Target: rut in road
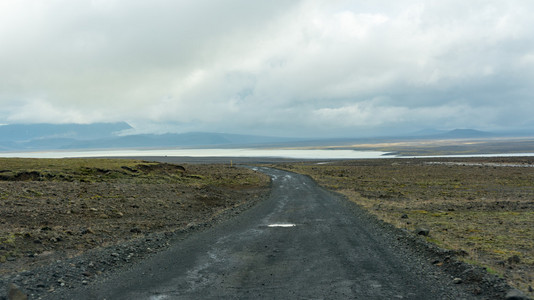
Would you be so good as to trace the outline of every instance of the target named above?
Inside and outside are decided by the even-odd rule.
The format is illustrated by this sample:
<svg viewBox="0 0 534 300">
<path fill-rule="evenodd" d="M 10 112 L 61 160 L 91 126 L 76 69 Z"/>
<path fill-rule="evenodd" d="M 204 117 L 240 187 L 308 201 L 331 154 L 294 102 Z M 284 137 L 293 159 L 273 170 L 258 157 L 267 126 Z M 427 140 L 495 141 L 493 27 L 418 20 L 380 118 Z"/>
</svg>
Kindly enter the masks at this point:
<svg viewBox="0 0 534 300">
<path fill-rule="evenodd" d="M 257 168 L 272 177 L 272 192 L 269 198 L 232 220 L 178 242 L 167 250 L 102 283 L 90 286 L 67 297 L 93 299 L 202 299 L 219 298 L 290 299 L 472 299 L 476 298 L 452 283 L 451 278 L 423 259 L 405 249 L 401 250 L 383 233 L 381 228 L 354 213 L 357 209 L 355 205 L 319 187 L 308 177 L 275 169 Z"/>
</svg>

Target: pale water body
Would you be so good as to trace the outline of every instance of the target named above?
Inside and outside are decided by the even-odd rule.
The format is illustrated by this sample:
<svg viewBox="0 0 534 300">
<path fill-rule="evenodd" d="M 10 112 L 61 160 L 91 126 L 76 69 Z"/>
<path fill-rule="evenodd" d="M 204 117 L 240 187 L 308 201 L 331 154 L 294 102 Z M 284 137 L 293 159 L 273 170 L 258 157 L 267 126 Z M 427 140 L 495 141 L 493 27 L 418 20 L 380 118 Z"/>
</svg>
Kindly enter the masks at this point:
<svg viewBox="0 0 534 300">
<path fill-rule="evenodd" d="M 339 150 L 313 149 L 265 149 L 242 148 L 238 149 L 161 149 L 139 150 L 130 149 L 126 150 L 97 150 L 75 151 L 50 151 L 28 152 L 0 152 L 0 157 L 39 158 L 63 158 L 86 157 L 146 157 L 153 156 L 186 157 L 249 157 L 253 158 L 258 157 L 300 159 L 365 159 L 388 158 L 429 158 L 450 157 L 454 158 L 469 157 L 507 157 L 534 156 L 534 153 L 483 154 L 463 155 L 418 156 L 405 156 L 387 155 L 387 152 L 375 151 Z"/>
<path fill-rule="evenodd" d="M 384 156 L 387 152 L 373 151 L 335 150 L 307 149 L 153 149 L 151 150 L 113 150 L 83 151 L 52 151 L 32 152 L 0 153 L 0 157 L 40 158 L 62 158 L 85 157 L 145 157 L 149 156 L 190 157 L 259 157 L 280 158 L 303 159 L 359 159 L 380 158 L 393 157 L 391 156 Z"/>
</svg>

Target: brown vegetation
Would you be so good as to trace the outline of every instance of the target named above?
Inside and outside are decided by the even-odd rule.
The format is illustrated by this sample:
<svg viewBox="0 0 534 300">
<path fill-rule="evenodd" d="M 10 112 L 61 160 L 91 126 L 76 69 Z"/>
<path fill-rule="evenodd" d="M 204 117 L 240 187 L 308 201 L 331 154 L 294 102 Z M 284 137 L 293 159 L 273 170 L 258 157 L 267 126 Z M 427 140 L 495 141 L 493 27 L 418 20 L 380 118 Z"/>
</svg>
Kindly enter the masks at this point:
<svg viewBox="0 0 534 300">
<path fill-rule="evenodd" d="M 268 190 L 269 177 L 244 169 L 221 165 L 175 165 L 132 160 L 86 159 L 0 159 L 0 275 L 23 270 L 61 258 L 77 255 L 89 249 L 110 245 L 137 238 L 156 232 L 170 232 L 199 223 L 206 222 L 218 214 L 254 200 Z"/>
<path fill-rule="evenodd" d="M 422 159 L 400 159 L 360 160 L 322 164 L 310 163 L 283 165 L 285 169 L 309 175 L 322 185 L 345 195 L 350 199 L 381 219 L 398 227 L 414 231 L 422 229 L 430 230 L 426 239 L 444 248 L 452 249 L 463 254 L 465 261 L 486 267 L 488 271 L 501 275 L 511 283 L 532 295 L 532 290 L 534 275 L 534 166 L 534 158 L 460 158 Z"/>
</svg>

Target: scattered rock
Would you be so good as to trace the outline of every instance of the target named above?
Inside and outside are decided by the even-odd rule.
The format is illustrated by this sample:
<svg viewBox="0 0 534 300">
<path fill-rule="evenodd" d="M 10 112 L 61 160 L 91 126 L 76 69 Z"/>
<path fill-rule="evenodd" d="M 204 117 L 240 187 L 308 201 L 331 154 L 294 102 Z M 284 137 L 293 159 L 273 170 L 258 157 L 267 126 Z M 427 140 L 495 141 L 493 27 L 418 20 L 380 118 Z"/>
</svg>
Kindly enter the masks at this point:
<svg viewBox="0 0 534 300">
<path fill-rule="evenodd" d="M 462 278 L 466 278 L 464 279 L 468 282 L 480 282 L 483 280 L 484 274 L 480 268 L 476 268 L 472 267 L 474 268 L 469 268 L 462 272 Z"/>
<path fill-rule="evenodd" d="M 65 286 L 65 281 L 63 279 L 59 279 L 58 281 L 57 279 L 57 283 L 60 285 L 58 286 L 63 286 L 61 287 Z"/>
<path fill-rule="evenodd" d="M 455 284 L 459 284 L 463 282 L 461 278 L 455 277 L 457 278 L 454 278 L 452 282 Z"/>
<path fill-rule="evenodd" d="M 425 228 L 417 228 L 415 231 L 415 232 L 417 235 L 428 236 L 430 232 L 430 230 Z"/>
<path fill-rule="evenodd" d="M 87 234 L 94 234 L 94 232 L 89 228 L 85 228 L 81 230 L 81 233 L 82 235 Z"/>
<path fill-rule="evenodd" d="M 224 200 L 241 211 L 262 200 L 251 195 L 268 195 L 268 177 L 265 181 L 265 187 L 259 187 L 246 194 L 247 188 L 236 190 L 232 187 L 209 186 L 196 190 L 197 184 L 182 183 L 176 184 L 175 175 L 180 174 L 169 165 L 160 170 L 173 177 L 162 176 L 159 169 L 151 171 L 150 178 L 140 186 L 137 181 L 91 180 L 86 182 L 56 177 L 52 181 L 28 182 L 11 182 L 0 188 L 1 195 L 9 200 L 3 202 L 1 223 L 18 222 L 31 223 L 31 227 L 20 230 L 16 236 L 17 249 L 0 249 L 0 262 L 15 259 L 9 263 L 1 263 L 0 290 L 0 300 L 8 300 L 9 283 L 16 283 L 31 299 L 54 298 L 62 292 L 82 285 L 84 280 L 89 284 L 130 263 L 138 261 L 167 246 L 167 240 L 174 236 L 182 237 L 201 230 L 206 226 L 185 229 L 185 223 L 196 222 L 213 224 L 232 217 L 233 211 L 223 211 L 217 204 L 204 206 L 196 202 L 196 195 L 200 194 Z M 207 166 L 191 166 L 192 172 L 210 176 L 219 172 L 224 180 L 227 168 Z M 32 275 L 20 275 L 15 272 L 31 267 Z M 159 230 L 173 230 L 169 236 L 159 238 Z M 146 241 L 134 233 L 140 233 L 153 239 Z M 40 196 L 29 194 L 30 188 L 38 192 Z M 157 181 L 159 177 L 170 180 L 163 183 Z M 122 217 L 123 222 L 118 223 L 112 218 Z M 181 201 L 174 205 L 178 193 Z M 105 213 L 106 220 L 102 220 L 98 216 Z M 122 249 L 126 245 L 133 249 Z M 215 212 L 222 213 L 214 218 Z M 231 172 L 243 172 L 236 169 Z M 131 173 L 142 173 L 137 170 Z M 53 291 L 54 295 L 46 294 Z"/>
<path fill-rule="evenodd" d="M 520 259 L 518 255 L 514 255 L 510 257 L 507 260 L 509 264 L 516 264 L 520 263 Z"/>
<path fill-rule="evenodd" d="M 6 299 L 13 300 L 26 300 L 28 299 L 28 295 L 21 291 L 19 287 L 16 285 L 11 283 L 9 286 L 8 298 Z"/>
<path fill-rule="evenodd" d="M 468 255 L 467 251 L 466 251 L 462 249 L 458 249 L 456 250 L 452 250 L 452 254 L 453 253 L 457 256 L 466 256 Z"/>
<path fill-rule="evenodd" d="M 512 289 L 506 293 L 505 298 L 507 300 L 527 300 L 529 299 L 524 293 L 519 290 L 515 289 Z"/>
<path fill-rule="evenodd" d="M 406 214 L 404 214 L 400 217 L 403 219 L 407 219 L 408 217 L 408 215 Z"/>
<path fill-rule="evenodd" d="M 142 232 L 139 228 L 135 227 L 131 229 L 130 232 L 135 233 L 141 233 Z"/>
</svg>

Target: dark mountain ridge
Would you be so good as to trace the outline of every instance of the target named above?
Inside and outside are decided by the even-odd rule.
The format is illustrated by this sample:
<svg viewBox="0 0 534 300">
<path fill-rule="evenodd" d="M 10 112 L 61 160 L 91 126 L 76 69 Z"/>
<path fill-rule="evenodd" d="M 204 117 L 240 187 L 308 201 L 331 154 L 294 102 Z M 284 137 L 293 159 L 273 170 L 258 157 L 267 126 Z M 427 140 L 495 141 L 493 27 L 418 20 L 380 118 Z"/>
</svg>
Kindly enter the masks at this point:
<svg viewBox="0 0 534 300">
<path fill-rule="evenodd" d="M 397 141 L 405 141 L 419 139 L 456 139 L 489 138 L 501 136 L 509 136 L 471 129 L 457 129 L 449 131 L 441 131 L 430 129 L 426 129 L 410 135 L 368 138 L 354 138 L 288 138 L 248 135 L 202 132 L 154 134 L 142 134 L 122 135 L 134 128 L 125 122 L 116 123 L 70 124 L 17 124 L 0 126 L 0 151 L 28 151 L 51 150 L 109 149 L 178 147 L 214 147 L 221 148 L 244 147 L 301 147 L 347 145 L 357 143 L 375 143 Z"/>
<path fill-rule="evenodd" d="M 234 134 L 198 132 L 184 133 L 146 134 L 120 135 L 126 130 L 133 128 L 124 122 L 118 123 L 99 123 L 82 125 L 78 124 L 20 124 L 0 126 L 0 151 L 25 151 L 48 150 L 87 149 L 132 148 L 179 147 L 207 147 L 212 146 L 223 147 L 243 145 L 263 145 L 271 143 L 280 143 L 298 141 L 298 139 Z"/>
<path fill-rule="evenodd" d="M 0 141 L 11 141 L 15 142 L 36 140 L 53 139 L 77 139 L 84 140 L 110 137 L 114 136 L 118 132 L 132 128 L 127 122 L 118 122 L 116 123 L 104 123 L 82 124 L 18 124 L 4 125 L 0 126 Z"/>
</svg>

